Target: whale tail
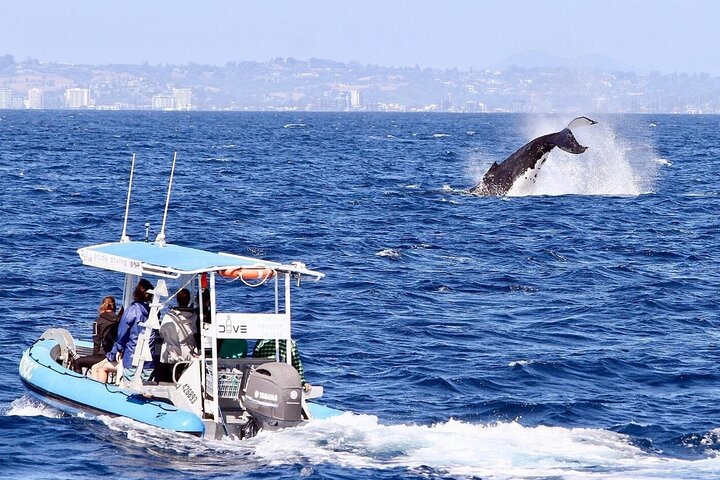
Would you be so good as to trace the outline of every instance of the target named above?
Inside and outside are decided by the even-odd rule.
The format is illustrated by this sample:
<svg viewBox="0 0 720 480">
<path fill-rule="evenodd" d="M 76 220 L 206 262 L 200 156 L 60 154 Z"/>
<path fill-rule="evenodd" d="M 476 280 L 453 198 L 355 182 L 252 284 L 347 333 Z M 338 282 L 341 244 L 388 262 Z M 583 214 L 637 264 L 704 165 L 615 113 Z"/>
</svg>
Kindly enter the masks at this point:
<svg viewBox="0 0 720 480">
<path fill-rule="evenodd" d="M 597 122 L 584 116 L 576 118 L 570 122 L 566 128 L 571 130 L 579 127 L 593 125 L 597 123 Z"/>
<path fill-rule="evenodd" d="M 569 128 L 565 128 L 565 129 L 555 135 L 554 143 L 557 147 L 566 152 L 573 154 L 580 154 L 586 151 L 588 148 L 579 144 L 572 132 Z"/>
<path fill-rule="evenodd" d="M 569 123 L 567 127 L 556 135 L 555 142 L 556 146 L 569 153 L 576 154 L 580 154 L 586 151 L 587 147 L 580 145 L 573 134 L 572 129 L 596 124 L 597 122 L 584 116 L 576 118 Z"/>
<path fill-rule="evenodd" d="M 573 154 L 580 154 L 586 151 L 587 147 L 580 145 L 574 135 L 571 129 L 595 124 L 598 122 L 583 116 L 574 119 L 566 128 L 559 132 L 547 134 L 536 138 L 524 145 L 500 163 L 494 162 L 477 185 L 469 190 L 469 194 L 498 196 L 505 195 L 512 188 L 515 181 L 523 177 L 527 180 L 532 175 L 532 182 L 537 176 L 538 171 L 546 161 L 551 150 L 556 147 Z"/>
</svg>

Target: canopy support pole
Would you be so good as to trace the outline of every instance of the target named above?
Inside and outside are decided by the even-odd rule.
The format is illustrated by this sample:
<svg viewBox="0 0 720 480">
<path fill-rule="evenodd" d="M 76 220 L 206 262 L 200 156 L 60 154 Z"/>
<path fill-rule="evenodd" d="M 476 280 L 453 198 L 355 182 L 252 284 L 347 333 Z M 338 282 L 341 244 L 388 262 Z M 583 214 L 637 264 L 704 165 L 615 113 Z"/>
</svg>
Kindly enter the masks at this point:
<svg viewBox="0 0 720 480">
<path fill-rule="evenodd" d="M 129 211 L 134 170 L 136 156 L 134 152 L 132 156 L 130 175 L 126 205 L 125 215 L 124 218 L 123 229 L 120 242 L 128 242 L 131 240 L 127 234 L 127 226 Z"/>
<path fill-rule="evenodd" d="M 165 239 L 165 230 L 166 222 L 170 199 L 175 167 L 176 163 L 177 152 L 174 152 L 172 165 L 170 178 L 167 193 L 166 200 L 161 229 L 154 242 L 160 246 L 164 246 L 166 244 Z"/>
</svg>

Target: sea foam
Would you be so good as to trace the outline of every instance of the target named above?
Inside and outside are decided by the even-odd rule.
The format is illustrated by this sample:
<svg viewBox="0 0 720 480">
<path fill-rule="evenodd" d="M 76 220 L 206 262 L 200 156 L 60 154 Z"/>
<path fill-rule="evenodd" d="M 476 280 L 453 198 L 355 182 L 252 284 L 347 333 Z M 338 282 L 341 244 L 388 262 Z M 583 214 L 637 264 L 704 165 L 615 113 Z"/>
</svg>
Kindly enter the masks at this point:
<svg viewBox="0 0 720 480">
<path fill-rule="evenodd" d="M 556 148 L 551 151 L 548 158 L 534 182 L 529 179 L 516 181 L 507 195 L 511 197 L 516 196 L 557 195 L 589 195 L 636 196 L 652 192 L 658 169 L 664 164 L 657 161 L 658 157 L 653 146 L 635 138 L 634 143 L 628 142 L 622 134 L 623 128 L 634 128 L 626 126 L 618 127 L 601 122 L 595 125 L 576 128 L 573 132 L 579 143 L 589 148 L 581 155 L 574 155 Z M 528 140 L 549 133 L 558 131 L 564 128 L 557 120 L 538 116 L 529 127 L 526 136 Z M 470 175 L 478 183 L 493 160 L 499 162 L 505 159 L 484 159 L 470 167 Z"/>
</svg>

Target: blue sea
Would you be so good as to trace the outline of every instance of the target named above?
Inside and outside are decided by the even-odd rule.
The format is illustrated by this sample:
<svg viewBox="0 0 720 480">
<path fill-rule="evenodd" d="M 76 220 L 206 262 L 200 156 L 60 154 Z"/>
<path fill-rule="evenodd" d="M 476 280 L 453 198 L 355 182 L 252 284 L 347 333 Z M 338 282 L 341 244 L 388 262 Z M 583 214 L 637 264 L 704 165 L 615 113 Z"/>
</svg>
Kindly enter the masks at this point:
<svg viewBox="0 0 720 480">
<path fill-rule="evenodd" d="M 597 125 L 574 132 L 589 151 L 578 156 L 554 150 L 535 182 L 514 188 L 506 198 L 467 195 L 493 161 L 500 161 L 533 137 L 562 129 L 573 117 L 565 115 L 515 115 L 4 111 L 0 113 L 0 252 L 0 477 L 41 479 L 150 478 L 466 479 L 720 479 L 720 318 L 720 118 L 715 116 L 599 115 Z M 143 239 L 149 221 L 151 239 L 159 232 L 173 152 L 178 158 L 165 235 L 171 243 L 289 262 L 298 260 L 327 275 L 320 282 L 306 281 L 294 291 L 294 326 L 309 383 L 325 386 L 321 403 L 348 413 L 297 428 L 263 433 L 248 441 L 214 441 L 173 434 L 121 418 L 68 416 L 33 400 L 19 380 L 18 363 L 22 353 L 46 328 L 63 326 L 79 338 L 89 338 L 97 306 L 104 295 L 121 293 L 121 276 L 81 265 L 77 248 L 120 239 L 132 153 L 138 157 L 127 231 L 133 239 Z"/>
</svg>

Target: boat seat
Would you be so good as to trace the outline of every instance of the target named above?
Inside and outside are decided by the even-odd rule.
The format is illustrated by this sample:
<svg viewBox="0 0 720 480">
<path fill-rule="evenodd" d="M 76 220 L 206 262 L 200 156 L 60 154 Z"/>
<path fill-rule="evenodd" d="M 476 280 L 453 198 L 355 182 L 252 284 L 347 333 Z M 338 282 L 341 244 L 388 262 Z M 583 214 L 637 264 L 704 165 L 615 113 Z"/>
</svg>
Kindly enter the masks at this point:
<svg viewBox="0 0 720 480">
<path fill-rule="evenodd" d="M 78 356 L 85 356 L 92 355 L 93 353 L 93 349 L 92 347 L 82 346 L 76 345 L 75 351 Z"/>
<path fill-rule="evenodd" d="M 93 354 L 93 347 L 75 345 L 75 352 L 78 357 L 88 356 Z M 81 373 L 85 376 L 90 377 L 91 369 L 89 368 L 83 368 Z"/>
</svg>

